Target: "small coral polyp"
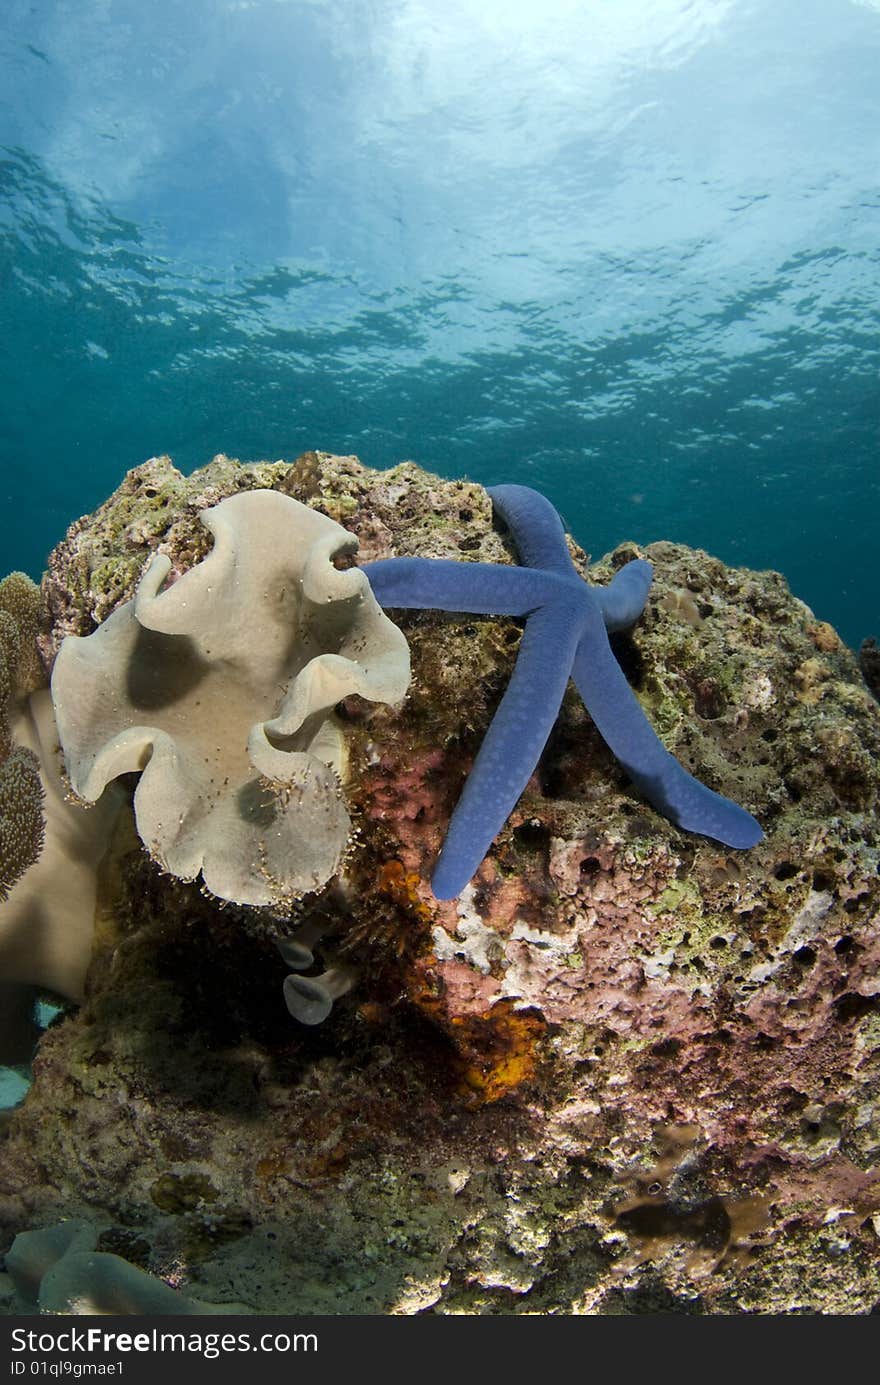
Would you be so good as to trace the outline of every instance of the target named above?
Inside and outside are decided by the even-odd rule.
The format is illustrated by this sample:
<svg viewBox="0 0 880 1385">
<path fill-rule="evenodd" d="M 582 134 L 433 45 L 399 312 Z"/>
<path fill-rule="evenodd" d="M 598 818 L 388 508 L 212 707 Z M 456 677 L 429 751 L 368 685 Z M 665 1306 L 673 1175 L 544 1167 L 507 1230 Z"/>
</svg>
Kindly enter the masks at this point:
<svg viewBox="0 0 880 1385">
<path fill-rule="evenodd" d="M 134 598 L 116 609 L 91 636 L 65 638 L 52 673 L 52 697 L 70 784 L 77 796 L 94 803 L 111 780 L 128 772 L 141 772 L 133 803 L 139 834 L 153 857 L 167 871 L 187 881 L 201 873 L 208 891 L 223 899 L 255 906 L 276 906 L 323 885 L 337 871 L 351 828 L 340 790 L 345 744 L 332 708 L 354 692 L 371 701 L 400 702 L 410 681 L 407 640 L 380 609 L 361 570 L 335 567 L 333 559 L 356 550 L 356 539 L 328 517 L 276 491 L 255 490 L 230 497 L 199 515 L 215 540 L 209 556 L 169 584 L 171 560 L 156 554 L 144 573 Z"/>
</svg>

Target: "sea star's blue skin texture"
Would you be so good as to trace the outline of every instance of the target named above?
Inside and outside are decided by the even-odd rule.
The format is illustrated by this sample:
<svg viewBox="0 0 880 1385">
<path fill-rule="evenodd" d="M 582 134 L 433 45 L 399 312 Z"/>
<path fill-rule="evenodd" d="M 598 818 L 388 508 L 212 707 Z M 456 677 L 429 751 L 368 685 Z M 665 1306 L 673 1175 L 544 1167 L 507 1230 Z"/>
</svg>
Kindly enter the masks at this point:
<svg viewBox="0 0 880 1385">
<path fill-rule="evenodd" d="M 605 588 L 590 587 L 578 574 L 569 555 L 561 520 L 550 502 L 530 487 L 503 485 L 488 489 L 495 509 L 509 527 L 522 567 L 412 557 L 381 560 L 362 566 L 382 607 L 442 609 L 448 611 L 526 617 L 515 668 L 455 808 L 431 884 L 438 900 L 457 897 L 478 867 L 530 779 L 556 719 L 568 679 L 572 677 L 599 732 L 646 799 L 681 828 L 706 835 L 734 848 L 750 848 L 762 839 L 762 828 L 746 810 L 708 788 L 684 770 L 657 738 L 613 655 L 606 633 L 631 626 L 643 609 L 652 578 L 652 565 L 641 559 L 628 562 Z"/>
</svg>

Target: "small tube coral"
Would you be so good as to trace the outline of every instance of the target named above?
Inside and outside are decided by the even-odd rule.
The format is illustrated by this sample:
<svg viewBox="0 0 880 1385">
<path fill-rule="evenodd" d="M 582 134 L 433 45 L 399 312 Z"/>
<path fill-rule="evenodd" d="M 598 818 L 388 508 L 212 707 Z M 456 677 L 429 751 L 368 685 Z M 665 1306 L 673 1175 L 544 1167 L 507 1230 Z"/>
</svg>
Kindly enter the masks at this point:
<svg viewBox="0 0 880 1385">
<path fill-rule="evenodd" d="M 292 935 L 277 940 L 277 947 L 286 964 L 294 971 L 304 971 L 314 964 L 313 946 L 332 926 L 323 915 L 317 913 L 299 926 Z"/>
<path fill-rule="evenodd" d="M 308 977 L 292 974 L 285 979 L 283 990 L 285 1002 L 291 1015 L 301 1023 L 311 1026 L 320 1024 L 330 1015 L 334 1000 L 350 991 L 356 979 L 356 973 L 353 968 L 337 965 L 315 977 Z"/>
</svg>

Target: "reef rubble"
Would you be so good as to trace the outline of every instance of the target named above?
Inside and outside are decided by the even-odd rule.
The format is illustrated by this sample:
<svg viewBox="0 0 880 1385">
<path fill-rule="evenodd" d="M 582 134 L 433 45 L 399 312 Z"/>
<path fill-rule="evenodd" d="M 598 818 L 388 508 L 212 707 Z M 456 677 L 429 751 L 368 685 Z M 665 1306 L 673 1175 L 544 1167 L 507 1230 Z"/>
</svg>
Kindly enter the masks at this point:
<svg viewBox="0 0 880 1385">
<path fill-rule="evenodd" d="M 339 880 L 278 910 L 224 904 L 150 860 L 124 813 L 104 863 L 83 1004 L 66 1010 L 40 1039 L 29 1095 L 2 1123 L 0 1246 L 69 1218 L 90 1226 L 89 1253 L 118 1257 L 197 1301 L 269 1313 L 866 1314 L 880 1309 L 880 710 L 839 636 L 790 593 L 781 575 L 738 569 L 677 543 L 623 544 L 596 565 L 570 540 L 575 567 L 601 583 L 633 556 L 651 560 L 655 581 L 643 617 L 612 646 L 660 737 L 688 770 L 755 813 L 766 839 L 747 853 L 678 830 L 640 799 L 570 688 L 538 769 L 474 879 L 457 900 L 437 902 L 427 885 L 460 785 L 507 682 L 521 632 L 514 619 L 392 611 L 410 646 L 413 684 L 400 707 L 346 698 L 336 710 L 348 739 L 347 801 L 356 829 Z M 242 464 L 222 456 L 186 479 L 163 457 L 135 469 L 98 512 L 76 523 L 48 560 L 39 646 L 47 676 L 65 634 L 87 635 L 133 594 L 144 566 L 157 551 L 186 572 L 211 544 L 198 513 L 240 490 L 275 488 L 335 520 L 359 539 L 358 562 L 404 555 L 515 562 L 481 485 L 438 478 L 409 463 L 378 472 L 352 458 L 311 451 L 294 462 Z M 322 1024 L 298 1025 L 281 999 L 291 957 L 307 936 L 316 972 L 357 977 Z M 0 1312 L 23 1309 L 8 1279 Z"/>
</svg>

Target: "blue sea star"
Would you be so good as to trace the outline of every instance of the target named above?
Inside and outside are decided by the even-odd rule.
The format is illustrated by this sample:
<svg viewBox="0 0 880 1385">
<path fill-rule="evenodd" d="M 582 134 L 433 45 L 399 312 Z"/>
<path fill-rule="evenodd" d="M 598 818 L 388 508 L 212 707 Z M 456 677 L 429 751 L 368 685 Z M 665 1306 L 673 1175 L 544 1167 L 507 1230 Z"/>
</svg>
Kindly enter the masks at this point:
<svg viewBox="0 0 880 1385">
<path fill-rule="evenodd" d="M 522 566 L 407 557 L 374 561 L 363 565 L 379 604 L 385 607 L 442 609 L 448 611 L 525 617 L 525 626 L 513 672 L 453 813 L 430 884 L 438 900 L 457 897 L 475 872 L 532 776 L 557 716 L 569 677 L 573 680 L 599 732 L 645 798 L 680 827 L 743 850 L 762 840 L 761 826 L 745 809 L 705 786 L 683 769 L 656 736 L 614 657 L 606 634 L 631 626 L 643 609 L 652 578 L 651 564 L 638 558 L 624 565 L 606 588 L 592 587 L 581 578 L 571 561 L 560 517 L 547 499 L 527 486 L 503 485 L 487 489 L 494 507 L 510 529 Z"/>
</svg>

